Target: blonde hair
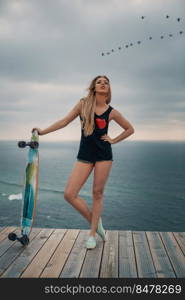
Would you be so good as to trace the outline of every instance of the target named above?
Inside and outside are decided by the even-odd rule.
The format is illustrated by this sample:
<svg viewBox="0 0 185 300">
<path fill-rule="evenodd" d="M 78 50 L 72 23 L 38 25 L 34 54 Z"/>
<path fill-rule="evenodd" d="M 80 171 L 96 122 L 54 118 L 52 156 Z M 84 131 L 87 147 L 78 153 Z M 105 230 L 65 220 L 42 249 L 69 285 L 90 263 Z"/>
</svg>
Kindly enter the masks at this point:
<svg viewBox="0 0 185 300">
<path fill-rule="evenodd" d="M 84 135 L 87 136 L 92 134 L 94 130 L 95 125 L 94 124 L 94 116 L 96 105 L 96 96 L 95 85 L 98 78 L 105 78 L 108 82 L 109 83 L 110 82 L 108 78 L 104 74 L 103 76 L 99 75 L 94 78 L 87 89 L 89 91 L 87 96 L 81 99 L 82 105 L 81 116 L 82 114 L 82 127 L 84 130 Z M 109 104 L 111 101 L 111 89 L 109 85 L 109 91 L 106 99 L 106 103 Z"/>
</svg>

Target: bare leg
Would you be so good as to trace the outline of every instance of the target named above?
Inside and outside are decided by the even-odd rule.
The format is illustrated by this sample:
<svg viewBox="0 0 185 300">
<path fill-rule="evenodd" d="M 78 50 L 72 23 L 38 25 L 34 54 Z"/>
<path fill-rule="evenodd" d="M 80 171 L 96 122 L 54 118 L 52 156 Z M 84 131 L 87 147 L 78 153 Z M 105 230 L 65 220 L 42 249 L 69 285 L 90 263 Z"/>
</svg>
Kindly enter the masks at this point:
<svg viewBox="0 0 185 300">
<path fill-rule="evenodd" d="M 91 228 L 90 235 L 95 236 L 96 230 L 98 224 L 99 218 L 101 214 L 103 206 L 103 195 L 104 187 L 108 178 L 108 176 L 112 166 L 112 161 L 102 161 L 100 162 L 96 162 L 94 169 L 94 173 L 93 192 L 93 198 L 92 215 Z"/>
<path fill-rule="evenodd" d="M 86 218 L 89 223 L 91 223 L 92 217 L 92 213 L 87 204 L 85 200 L 78 196 L 79 197 L 73 198 L 72 198 L 69 200 L 68 200 L 71 205 L 80 212 L 82 216 Z"/>
<path fill-rule="evenodd" d="M 64 193 L 64 198 L 76 209 L 89 221 L 90 224 L 92 217 L 92 213 L 87 204 L 85 200 L 79 197 L 78 194 L 81 188 L 91 173 L 94 167 L 93 164 L 80 162 L 81 161 L 77 161 L 75 164 L 71 174 L 68 180 Z"/>
</svg>

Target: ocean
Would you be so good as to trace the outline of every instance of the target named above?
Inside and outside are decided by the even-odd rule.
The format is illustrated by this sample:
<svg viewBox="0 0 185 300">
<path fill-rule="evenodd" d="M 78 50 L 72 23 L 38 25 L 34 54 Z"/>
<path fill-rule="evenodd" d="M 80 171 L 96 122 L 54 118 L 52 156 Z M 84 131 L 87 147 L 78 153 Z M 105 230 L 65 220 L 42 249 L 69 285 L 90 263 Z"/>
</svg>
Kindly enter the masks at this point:
<svg viewBox="0 0 185 300">
<path fill-rule="evenodd" d="M 112 230 L 162 231 L 185 231 L 185 142 L 167 142 L 161 141 L 157 142 L 133 141 L 126 140 L 112 146 L 114 160 L 110 174 L 104 190 L 104 200 L 102 218 L 105 229 Z M 40 158 L 39 189 L 36 214 L 34 227 L 60 228 L 68 228 L 89 229 L 89 224 L 64 198 L 64 191 L 67 180 L 75 163 L 79 145 L 78 141 L 73 142 L 41 142 L 39 152 Z M 19 149 L 17 146 L 17 141 L 0 141 L 0 226 L 19 226 L 22 202 L 22 197 L 25 169 L 27 162 L 27 155 L 28 149 Z M 85 198 L 90 208 L 92 205 L 92 195 L 93 171 L 79 193 L 80 197 Z"/>
</svg>

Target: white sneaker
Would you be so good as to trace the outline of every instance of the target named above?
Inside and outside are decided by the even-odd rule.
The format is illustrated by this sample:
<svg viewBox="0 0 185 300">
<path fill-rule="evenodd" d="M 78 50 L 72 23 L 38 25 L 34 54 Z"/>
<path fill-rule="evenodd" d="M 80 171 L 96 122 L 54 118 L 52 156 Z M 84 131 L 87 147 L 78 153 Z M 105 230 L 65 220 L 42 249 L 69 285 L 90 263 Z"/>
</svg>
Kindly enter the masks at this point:
<svg viewBox="0 0 185 300">
<path fill-rule="evenodd" d="M 89 236 L 88 240 L 86 242 L 86 248 L 89 249 L 94 249 L 96 246 L 96 240 L 93 236 Z"/>
</svg>

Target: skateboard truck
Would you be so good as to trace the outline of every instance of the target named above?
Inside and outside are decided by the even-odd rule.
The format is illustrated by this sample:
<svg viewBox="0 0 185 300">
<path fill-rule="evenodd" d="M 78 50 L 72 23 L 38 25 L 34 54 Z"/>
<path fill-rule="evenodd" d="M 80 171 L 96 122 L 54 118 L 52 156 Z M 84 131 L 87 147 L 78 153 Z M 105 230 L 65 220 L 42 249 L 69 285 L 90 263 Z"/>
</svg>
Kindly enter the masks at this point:
<svg viewBox="0 0 185 300">
<path fill-rule="evenodd" d="M 28 146 L 33 149 L 37 149 L 39 147 L 39 143 L 36 141 L 32 141 L 27 143 L 24 141 L 19 141 L 18 143 L 18 147 L 21 148 L 26 148 L 24 147 Z"/>
<path fill-rule="evenodd" d="M 19 238 L 16 234 L 12 232 L 13 233 L 9 233 L 8 238 L 9 240 L 13 241 L 17 240 L 24 246 L 28 245 L 29 243 L 29 239 L 27 235 L 23 235 L 23 236 Z"/>
</svg>

